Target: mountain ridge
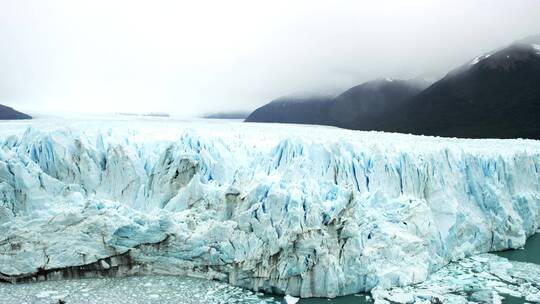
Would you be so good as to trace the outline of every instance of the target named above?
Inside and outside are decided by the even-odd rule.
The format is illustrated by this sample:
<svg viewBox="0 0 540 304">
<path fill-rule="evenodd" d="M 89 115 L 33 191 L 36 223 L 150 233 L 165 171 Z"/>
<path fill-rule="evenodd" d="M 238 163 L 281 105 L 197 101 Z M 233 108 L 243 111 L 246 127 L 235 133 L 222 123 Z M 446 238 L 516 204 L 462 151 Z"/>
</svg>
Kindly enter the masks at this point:
<svg viewBox="0 0 540 304">
<path fill-rule="evenodd" d="M 429 85 L 421 85 L 399 80 L 379 79 L 364 83 L 351 88 L 319 107 L 318 111 L 320 115 L 311 119 L 309 123 L 327 125 L 358 130 L 370 130 L 450 137 L 495 138 L 523 138 L 540 139 L 540 91 L 540 35 L 533 35 L 473 58 L 449 72 L 441 79 Z M 281 109 L 275 106 L 269 112 L 268 104 L 256 110 L 257 115 L 247 117 L 246 122 L 260 121 L 264 115 L 264 122 L 278 122 L 301 123 L 305 120 L 302 115 L 317 103 L 309 101 L 291 111 L 281 103 Z M 280 116 L 287 112 L 287 121 L 281 121 Z"/>
</svg>

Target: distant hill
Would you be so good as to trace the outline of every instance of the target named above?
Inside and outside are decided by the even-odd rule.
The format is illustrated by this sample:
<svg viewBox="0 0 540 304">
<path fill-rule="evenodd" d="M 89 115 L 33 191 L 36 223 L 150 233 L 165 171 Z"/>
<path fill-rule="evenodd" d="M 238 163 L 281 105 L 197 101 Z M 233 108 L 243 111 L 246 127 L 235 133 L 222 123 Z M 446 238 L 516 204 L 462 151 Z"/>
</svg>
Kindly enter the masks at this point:
<svg viewBox="0 0 540 304">
<path fill-rule="evenodd" d="M 331 125 L 354 129 L 370 129 L 374 124 L 379 122 L 381 116 L 396 107 L 404 100 L 418 93 L 429 84 L 416 81 L 410 81 L 383 79 L 379 79 L 356 86 L 346 91 L 337 97 L 319 96 L 283 97 L 275 100 L 255 110 L 245 121 L 250 122 L 268 122 L 314 124 Z"/>
<path fill-rule="evenodd" d="M 450 72 L 443 78 L 430 85 L 425 82 L 393 80 L 377 80 L 365 83 L 350 89 L 333 99 L 314 100 L 309 99 L 301 103 L 282 101 L 274 101 L 258 109 L 250 115 L 245 121 L 307 123 L 339 126 L 345 128 L 456 137 L 487 138 L 525 138 L 540 139 L 540 34 L 513 43 L 508 46 L 479 56 Z"/>
<path fill-rule="evenodd" d="M 257 109 L 246 118 L 245 122 L 267 122 L 288 123 L 311 124 L 325 124 L 329 121 L 328 112 L 328 107 L 332 101 L 332 97 L 311 95 L 301 95 L 297 96 L 289 96 L 279 98 Z"/>
<path fill-rule="evenodd" d="M 28 115 L 21 112 L 19 112 L 10 107 L 2 105 L 0 105 L 0 120 L 10 120 L 27 119 L 31 119 L 32 117 Z"/>
<path fill-rule="evenodd" d="M 250 112 L 246 112 L 238 111 L 236 112 L 219 112 L 207 114 L 203 116 L 203 118 L 212 119 L 244 119 L 248 117 L 249 113 Z"/>
</svg>

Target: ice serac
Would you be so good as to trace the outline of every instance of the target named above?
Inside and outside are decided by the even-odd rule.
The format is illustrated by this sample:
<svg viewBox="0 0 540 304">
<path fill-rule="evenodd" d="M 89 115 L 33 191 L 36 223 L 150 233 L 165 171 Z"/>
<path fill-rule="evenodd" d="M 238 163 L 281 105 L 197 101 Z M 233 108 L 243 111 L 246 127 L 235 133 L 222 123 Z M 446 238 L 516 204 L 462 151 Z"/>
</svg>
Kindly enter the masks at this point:
<svg viewBox="0 0 540 304">
<path fill-rule="evenodd" d="M 194 125 L 167 139 L 144 135 L 136 131 L 116 131 L 78 132 L 71 128 L 52 130 L 31 129 L 0 138 L 0 279 L 7 281 L 46 277 L 47 273 L 69 267 L 85 271 L 87 265 L 110 267 L 107 258 L 121 256 L 129 258 L 128 266 L 141 267 L 146 273 L 181 274 L 221 280 L 240 287 L 304 297 L 332 297 L 383 288 L 397 287 L 420 282 L 449 262 L 478 253 L 521 247 L 540 225 L 540 142 L 524 140 L 460 140 L 309 127 L 290 127 L 278 126 L 202 127 Z M 269 130 L 283 131 L 269 136 Z"/>
</svg>

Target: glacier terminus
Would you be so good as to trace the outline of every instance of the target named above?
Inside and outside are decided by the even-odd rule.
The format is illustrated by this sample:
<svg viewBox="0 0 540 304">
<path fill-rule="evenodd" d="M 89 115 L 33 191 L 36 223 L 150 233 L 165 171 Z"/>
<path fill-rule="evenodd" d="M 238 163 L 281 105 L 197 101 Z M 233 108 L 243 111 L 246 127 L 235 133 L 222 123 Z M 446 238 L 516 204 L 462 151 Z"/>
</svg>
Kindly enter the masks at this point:
<svg viewBox="0 0 540 304">
<path fill-rule="evenodd" d="M 381 295 L 385 289 L 402 288 L 425 281 L 448 263 L 482 253 L 522 247 L 527 239 L 540 228 L 540 142 L 532 140 L 456 139 L 346 130 L 330 127 L 257 124 L 217 121 L 207 122 L 152 118 L 95 117 L 86 119 L 38 118 L 29 123 L 5 122 L 0 130 L 0 281 L 19 282 L 65 277 L 116 276 L 135 274 L 180 275 L 216 280 L 252 290 L 302 297 L 333 297 L 375 290 Z"/>
</svg>

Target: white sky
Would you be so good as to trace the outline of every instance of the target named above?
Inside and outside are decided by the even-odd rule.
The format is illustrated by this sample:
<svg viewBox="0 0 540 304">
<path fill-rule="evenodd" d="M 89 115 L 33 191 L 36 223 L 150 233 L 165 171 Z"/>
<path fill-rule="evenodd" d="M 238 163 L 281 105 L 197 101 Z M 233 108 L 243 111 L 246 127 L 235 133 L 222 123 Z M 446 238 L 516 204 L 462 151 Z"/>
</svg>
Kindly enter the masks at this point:
<svg viewBox="0 0 540 304">
<path fill-rule="evenodd" d="M 277 97 L 297 92 L 335 93 L 365 81 L 380 77 L 403 77 L 419 75 L 438 76 L 478 55 L 540 31 L 540 0 L 467 0 L 429 1 L 425 0 L 329 1 L 302 0 L 298 1 L 164 1 L 0 0 L 0 103 L 33 112 L 62 110 L 86 112 L 167 112 L 179 115 L 190 115 L 223 110 L 251 110 Z"/>
</svg>

